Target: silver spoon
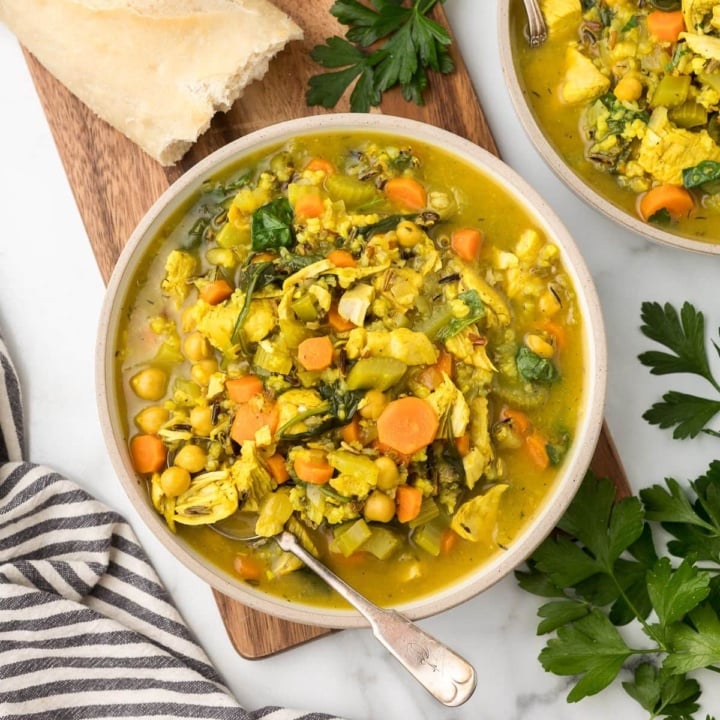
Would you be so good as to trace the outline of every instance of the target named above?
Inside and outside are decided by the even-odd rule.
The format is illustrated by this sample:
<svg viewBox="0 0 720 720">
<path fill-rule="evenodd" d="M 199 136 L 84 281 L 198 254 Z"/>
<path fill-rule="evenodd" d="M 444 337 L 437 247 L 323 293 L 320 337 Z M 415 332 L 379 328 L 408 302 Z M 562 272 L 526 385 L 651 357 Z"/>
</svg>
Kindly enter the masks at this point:
<svg viewBox="0 0 720 720">
<path fill-rule="evenodd" d="M 528 20 L 528 24 L 526 28 L 526 38 L 530 46 L 534 48 L 538 47 L 546 41 L 547 37 L 547 26 L 542 13 L 538 0 L 523 0 Z"/>
<path fill-rule="evenodd" d="M 351 587 L 302 547 L 292 533 L 284 531 L 273 537 L 282 549 L 295 555 L 354 607 L 368 620 L 374 635 L 417 681 L 440 702 L 446 706 L 455 707 L 467 701 L 475 690 L 477 679 L 475 670 L 467 661 L 421 629 L 410 620 L 399 612 L 378 607 Z M 235 528 L 217 523 L 209 526 L 220 534 L 235 540 L 246 540 L 258 539 L 257 535 L 243 534 Z"/>
</svg>

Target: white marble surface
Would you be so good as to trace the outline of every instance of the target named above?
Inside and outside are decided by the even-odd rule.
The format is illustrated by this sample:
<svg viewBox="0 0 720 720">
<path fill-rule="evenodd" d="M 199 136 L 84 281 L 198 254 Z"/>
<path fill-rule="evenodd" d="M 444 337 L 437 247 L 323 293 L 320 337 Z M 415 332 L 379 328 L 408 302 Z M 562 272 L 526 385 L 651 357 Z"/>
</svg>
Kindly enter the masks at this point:
<svg viewBox="0 0 720 720">
<path fill-rule="evenodd" d="M 565 703 L 569 681 L 544 673 L 536 658 L 543 642 L 535 636 L 537 599 L 521 591 L 510 578 L 466 604 L 420 624 L 471 660 L 479 672 L 479 688 L 467 704 L 453 711 L 437 704 L 376 643 L 368 630 L 344 631 L 268 659 L 250 662 L 237 655 L 230 645 L 208 587 L 191 575 L 144 529 L 110 467 L 97 421 L 93 366 L 96 326 L 104 290 L 93 255 L 29 74 L 14 38 L 0 25 L 0 70 L 3 92 L 0 104 L 0 325 L 16 361 L 24 387 L 30 460 L 50 464 L 120 511 L 130 520 L 185 618 L 240 701 L 249 709 L 273 703 L 331 712 L 353 720 L 400 718 L 472 720 L 599 720 L 614 716 L 639 720 L 647 715 L 617 686 L 576 706 Z M 503 158 L 549 200 L 573 234 L 592 271 L 602 303 L 608 335 L 610 364 L 606 417 L 634 489 L 672 476 L 682 481 L 696 477 L 720 452 L 720 441 L 709 438 L 680 442 L 641 419 L 641 414 L 670 386 L 667 378 L 652 378 L 635 357 L 649 345 L 638 331 L 641 301 L 691 301 L 706 313 L 711 330 L 720 324 L 717 284 L 719 258 L 692 254 L 659 246 L 619 228 L 582 203 L 558 181 L 531 146 L 513 112 L 499 67 L 495 4 L 489 0 L 450 0 L 446 8 Z M 705 675 L 703 710 L 715 712 L 720 705 L 720 683 Z"/>
</svg>

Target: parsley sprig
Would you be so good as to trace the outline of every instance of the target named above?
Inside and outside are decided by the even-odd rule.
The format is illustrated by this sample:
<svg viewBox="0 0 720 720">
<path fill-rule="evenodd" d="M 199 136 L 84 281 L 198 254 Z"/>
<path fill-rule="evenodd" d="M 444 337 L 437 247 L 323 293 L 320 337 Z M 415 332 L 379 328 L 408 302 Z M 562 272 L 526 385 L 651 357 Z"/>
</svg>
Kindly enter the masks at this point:
<svg viewBox="0 0 720 720">
<path fill-rule="evenodd" d="M 644 302 L 641 309 L 642 326 L 641 330 L 645 336 L 668 348 L 672 352 L 668 353 L 655 350 L 642 353 L 639 357 L 641 363 L 651 368 L 650 372 L 655 375 L 678 374 L 695 374 L 706 380 L 720 396 L 720 386 L 711 371 L 706 349 L 705 327 L 704 316 L 689 303 L 684 303 L 679 313 L 671 304 L 667 303 L 663 306 L 655 302 Z M 674 427 L 673 437 L 681 439 L 695 437 L 701 432 L 718 436 L 718 432 L 708 427 L 708 423 L 720 410 L 720 398 L 707 398 L 676 391 L 669 391 L 642 416 L 648 421 L 663 428 Z M 720 347 L 713 341 L 714 350 L 720 355 Z"/>
<path fill-rule="evenodd" d="M 712 461 L 706 473 L 684 487 L 674 478 L 641 490 L 638 496 L 616 502 L 613 482 L 589 474 L 558 526 L 558 531 L 535 551 L 524 570 L 515 573 L 522 588 L 548 600 L 539 610 L 538 634 L 554 633 L 539 655 L 543 668 L 556 674 L 577 676 L 567 701 L 574 702 L 603 690 L 622 673 L 634 672 L 621 686 L 649 713 L 649 717 L 690 720 L 699 708 L 700 685 L 693 675 L 700 670 L 720 673 L 720 460 Z M 687 302 L 678 311 L 673 305 L 645 302 L 641 311 L 643 335 L 669 349 L 643 352 L 638 358 L 654 375 L 691 374 L 704 378 L 720 395 L 720 387 L 711 370 L 706 345 L 704 316 Z M 694 437 L 701 432 L 719 435 L 706 425 L 720 410 L 720 401 L 671 391 L 642 416 L 663 428 L 674 427 L 674 438 Z M 711 344 L 720 355 L 720 346 Z"/>
<path fill-rule="evenodd" d="M 720 554 L 720 462 L 714 462 L 705 476 L 692 484 L 692 494 L 683 491 L 677 481 L 668 478 L 665 487 L 657 485 L 640 492 L 640 498 L 632 497 L 615 504 L 615 487 L 609 479 L 599 479 L 589 473 L 558 527 L 562 532 L 546 540 L 528 561 L 528 570 L 515 573 L 522 588 L 550 600 L 540 608 L 538 634 L 554 633 L 539 656 L 544 669 L 556 674 L 578 676 L 567 700 L 572 703 L 599 692 L 612 683 L 624 668 L 634 667 L 634 677 L 622 683 L 626 691 L 654 718 L 689 718 L 699 708 L 700 684 L 687 674 L 703 668 L 720 673 Z M 657 540 L 661 526 L 677 539 L 670 542 L 667 554 L 658 555 Z M 631 643 L 621 629 L 632 622 L 642 629 L 645 640 Z M 698 549 L 705 541 L 714 547 L 716 553 L 704 552 L 703 566 L 698 566 Z M 675 555 L 686 557 L 677 563 L 670 558 Z"/>
<path fill-rule="evenodd" d="M 336 0 L 330 11 L 348 29 L 344 37 L 333 36 L 311 50 L 312 60 L 333 71 L 310 77 L 306 100 L 309 106 L 318 105 L 328 108 L 334 107 L 349 86 L 355 83 L 350 98 L 351 111 L 367 112 L 371 106 L 379 106 L 384 92 L 399 85 L 405 99 L 423 105 L 423 92 L 428 85 L 428 70 L 444 73 L 452 72 L 455 67 L 448 50 L 451 38 L 447 30 L 428 16 L 437 3 L 446 0 L 413 0 L 408 6 L 404 0 L 371 0 L 372 7 L 355 0 Z"/>
</svg>

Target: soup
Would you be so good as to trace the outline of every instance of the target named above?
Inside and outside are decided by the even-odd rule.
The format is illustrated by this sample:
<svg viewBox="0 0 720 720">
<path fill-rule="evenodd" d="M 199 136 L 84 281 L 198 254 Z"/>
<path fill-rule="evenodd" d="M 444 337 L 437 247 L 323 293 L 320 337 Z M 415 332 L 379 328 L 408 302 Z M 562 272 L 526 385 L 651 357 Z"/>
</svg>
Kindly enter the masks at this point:
<svg viewBox="0 0 720 720">
<path fill-rule="evenodd" d="M 597 193 L 632 216 L 674 234 L 709 242 L 720 242 L 720 117 L 720 75 L 717 71 L 720 55 L 715 46 L 719 41 L 709 5 L 694 1 L 642 2 L 635 0 L 600 0 L 592 2 L 541 1 L 549 27 L 548 42 L 536 49 L 530 49 L 523 36 L 525 22 L 519 1 L 511 14 L 514 52 L 524 94 L 544 135 L 571 169 Z"/>
<path fill-rule="evenodd" d="M 507 548 L 526 526 L 548 495 L 573 439 L 581 403 L 583 376 L 582 326 L 574 291 L 557 248 L 512 196 L 484 174 L 452 154 L 419 142 L 381 134 L 354 132 L 304 136 L 254 155 L 210 182 L 169 221 L 154 240 L 127 297 L 117 343 L 116 368 L 130 457 L 157 511 L 190 546 L 227 573 L 272 595 L 322 607 L 344 607 L 344 602 L 269 538 L 285 528 L 340 576 L 380 605 L 413 601 L 452 584 Z M 240 520 L 249 521 L 255 539 L 238 542 L 219 533 Z"/>
</svg>

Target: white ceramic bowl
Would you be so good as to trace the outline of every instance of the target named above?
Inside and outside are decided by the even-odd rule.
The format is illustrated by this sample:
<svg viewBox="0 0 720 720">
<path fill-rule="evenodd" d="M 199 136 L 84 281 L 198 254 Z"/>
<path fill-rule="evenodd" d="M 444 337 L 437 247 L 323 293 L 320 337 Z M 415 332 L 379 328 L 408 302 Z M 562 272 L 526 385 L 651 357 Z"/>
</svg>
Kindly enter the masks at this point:
<svg viewBox="0 0 720 720">
<path fill-rule="evenodd" d="M 255 132 L 227 145 L 196 165 L 167 190 L 150 209 L 127 242 L 110 280 L 100 322 L 96 363 L 96 377 L 101 425 L 112 463 L 137 512 L 157 537 L 183 564 L 222 593 L 246 605 L 294 622 L 341 628 L 367 625 L 356 611 L 330 610 L 289 602 L 260 592 L 211 565 L 169 530 L 163 518 L 152 507 L 144 484 L 133 471 L 118 411 L 118 392 L 113 359 L 122 303 L 148 244 L 165 221 L 190 197 L 196 193 L 203 180 L 232 165 L 247 154 L 300 135 L 322 131 L 372 131 L 388 133 L 440 146 L 490 175 L 523 205 L 547 236 L 560 248 L 565 269 L 573 282 L 584 323 L 583 337 L 585 378 L 584 397 L 575 439 L 554 485 L 536 517 L 509 549 L 454 585 L 425 598 L 397 607 L 411 618 L 421 618 L 449 609 L 493 585 L 520 564 L 551 531 L 578 488 L 591 459 L 601 430 L 606 384 L 606 346 L 600 307 L 590 274 L 575 244 L 553 211 L 513 170 L 481 148 L 457 136 L 434 127 L 406 119 L 375 114 L 335 114 L 288 121 Z"/>
<path fill-rule="evenodd" d="M 585 179 L 569 166 L 548 138 L 543 128 L 530 107 L 516 61 L 516 46 L 513 31 L 516 22 L 526 22 L 521 0 L 498 0 L 498 30 L 502 71 L 516 112 L 528 136 L 544 160 L 559 178 L 585 202 L 614 221 L 651 240 L 674 247 L 706 254 L 720 254 L 720 243 L 712 243 L 676 234 L 657 225 L 644 222 L 636 215 L 618 206 L 596 189 L 587 183 Z"/>
</svg>

